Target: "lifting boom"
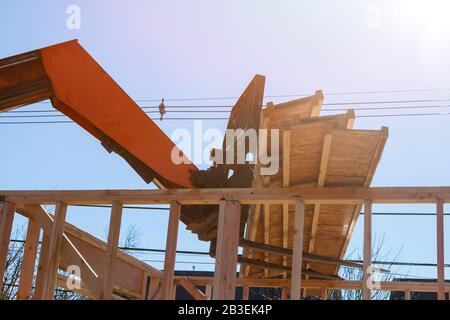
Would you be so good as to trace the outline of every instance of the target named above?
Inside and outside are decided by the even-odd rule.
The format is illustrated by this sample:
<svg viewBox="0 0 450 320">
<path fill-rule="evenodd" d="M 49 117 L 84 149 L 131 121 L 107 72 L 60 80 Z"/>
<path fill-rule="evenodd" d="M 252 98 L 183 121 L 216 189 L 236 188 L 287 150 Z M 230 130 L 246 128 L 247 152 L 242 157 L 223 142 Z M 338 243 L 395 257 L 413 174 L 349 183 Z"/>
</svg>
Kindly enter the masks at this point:
<svg viewBox="0 0 450 320">
<path fill-rule="evenodd" d="M 175 164 L 171 159 L 172 151 L 181 152 L 169 138 L 80 45 L 77 40 L 73 40 L 0 60 L 0 112 L 34 103 L 49 98 L 53 106 L 97 138 L 109 152 L 115 152 L 125 159 L 148 184 L 155 179 L 167 188 L 184 187 L 193 187 L 189 176 L 198 169 L 186 159 L 183 164 Z"/>
<path fill-rule="evenodd" d="M 166 188 L 192 188 L 213 187 L 217 188 L 248 187 L 252 184 L 252 167 L 248 164 L 215 164 L 207 170 L 198 170 L 155 123 L 147 115 L 80 45 L 77 40 L 73 40 L 0 60 L 0 112 L 9 110 L 48 99 L 55 108 L 67 116 L 98 139 L 108 152 L 115 152 L 125 159 L 147 183 L 154 182 Z M 227 129 L 253 129 L 258 130 L 264 90 L 265 76 L 256 75 L 245 90 L 232 110 Z M 217 226 L 217 206 L 183 206 L 181 220 L 202 240 L 214 240 Z M 178 154 L 185 158 L 180 165 L 172 161 L 172 154 Z M 213 218 L 214 223 L 208 225 L 208 229 L 202 229 L 208 216 Z M 247 207 L 243 207 L 242 228 L 245 222 Z M 229 177 L 229 170 L 233 170 L 234 174 Z M 223 149 L 228 148 L 224 142 Z"/>
</svg>

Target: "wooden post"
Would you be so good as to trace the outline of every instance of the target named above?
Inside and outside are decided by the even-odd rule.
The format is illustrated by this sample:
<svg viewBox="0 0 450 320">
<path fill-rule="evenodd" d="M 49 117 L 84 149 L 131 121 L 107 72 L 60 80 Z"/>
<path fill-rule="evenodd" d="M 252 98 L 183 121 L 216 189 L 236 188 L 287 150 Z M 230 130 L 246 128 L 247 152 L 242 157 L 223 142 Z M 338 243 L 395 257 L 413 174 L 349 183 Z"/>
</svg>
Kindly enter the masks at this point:
<svg viewBox="0 0 450 320">
<path fill-rule="evenodd" d="M 121 223 L 122 217 L 122 213 L 123 205 L 117 201 L 113 201 L 112 204 L 110 219 L 107 246 L 106 250 L 104 270 L 103 275 L 102 288 L 102 292 L 100 298 L 103 300 L 111 300 L 113 292 L 113 282 L 114 266 L 117 254 Z"/>
<path fill-rule="evenodd" d="M 151 278 L 147 271 L 143 271 L 142 276 L 142 285 L 141 290 L 142 300 L 148 300 L 150 295 L 150 288 Z"/>
<path fill-rule="evenodd" d="M 411 300 L 411 291 L 409 290 L 405 290 L 404 293 L 404 300 Z"/>
<path fill-rule="evenodd" d="M 26 238 L 24 246 L 23 261 L 22 262 L 17 295 L 17 300 L 30 300 L 31 296 L 33 276 L 37 253 L 40 233 L 40 227 L 38 223 L 31 219 L 30 218 L 28 222 L 27 233 Z"/>
<path fill-rule="evenodd" d="M 49 243 L 48 254 L 46 258 L 44 273 L 44 279 L 43 292 L 45 295 L 44 299 L 51 300 L 54 298 L 54 291 L 56 284 L 57 276 L 57 272 L 59 267 L 60 257 L 60 250 L 62 242 L 63 237 L 63 233 L 67 209 L 67 205 L 63 203 L 59 202 L 56 205 L 56 209 L 50 238 Z"/>
<path fill-rule="evenodd" d="M 283 187 L 289 187 L 290 171 L 290 157 L 291 135 L 291 130 L 284 130 L 283 133 Z M 288 238 L 289 216 L 289 204 L 283 204 L 282 222 L 283 242 L 283 247 L 286 248 L 288 247 Z M 287 257 L 283 255 L 283 265 L 287 267 Z M 287 272 L 283 273 L 283 278 L 287 278 Z"/>
<path fill-rule="evenodd" d="M 220 203 L 216 249 L 215 267 L 213 289 L 213 299 L 218 300 L 231 300 L 235 299 L 235 289 L 238 249 L 240 225 L 240 215 L 241 207 L 239 201 L 221 200 Z"/>
<path fill-rule="evenodd" d="M 49 252 L 49 245 L 50 239 L 43 231 L 42 242 L 40 249 L 37 272 L 36 277 L 34 294 L 32 298 L 34 300 L 41 300 L 45 299 L 44 288 L 44 283 L 45 271 L 46 267 L 45 265 Z"/>
<path fill-rule="evenodd" d="M 245 286 L 241 289 L 243 290 L 242 299 L 243 300 L 249 300 L 249 287 L 247 286 Z"/>
<path fill-rule="evenodd" d="M 283 246 L 284 248 L 288 248 L 289 220 L 289 205 L 287 204 L 283 204 L 283 227 L 282 225 L 283 233 Z M 286 256 L 283 256 L 283 265 L 287 267 L 287 261 L 288 261 Z M 287 272 L 283 273 L 283 278 L 287 278 Z"/>
<path fill-rule="evenodd" d="M 0 202 L 0 288 L 4 287 L 3 286 L 4 280 L 4 274 L 6 266 L 6 262 L 8 253 L 8 249 L 10 241 L 10 237 L 11 233 L 14 216 L 15 208 L 15 204 L 8 202 Z"/>
<path fill-rule="evenodd" d="M 175 201 L 171 201 L 170 208 L 168 227 L 166 245 L 165 259 L 164 266 L 164 273 L 162 279 L 162 287 L 161 300 L 169 300 L 173 298 L 173 282 L 175 266 L 178 231 L 180 215 L 180 210 L 181 206 Z"/>
<path fill-rule="evenodd" d="M 206 285 L 205 292 L 206 297 L 207 295 L 208 300 L 211 300 L 212 298 L 212 286 L 210 285 Z"/>
<path fill-rule="evenodd" d="M 291 284 L 291 300 L 299 300 L 301 296 L 301 277 L 302 265 L 303 243 L 304 224 L 305 206 L 303 200 L 297 200 L 295 206 L 294 228 L 293 233 L 293 254 L 292 261 Z"/>
<path fill-rule="evenodd" d="M 171 292 L 172 296 L 171 299 L 174 300 L 176 300 L 176 294 L 177 286 L 178 285 L 174 284 L 172 290 L 172 294 Z"/>
<path fill-rule="evenodd" d="M 372 271 L 371 263 L 372 265 L 372 201 L 366 200 L 364 203 L 364 246 L 363 275 L 363 285 L 362 296 L 363 300 L 371 300 L 371 291 L 369 282 L 371 282 Z"/>
<path fill-rule="evenodd" d="M 445 300 L 445 280 L 444 257 L 444 201 L 439 199 L 437 202 L 437 225 L 436 229 L 437 237 L 437 272 L 438 294 L 438 300 Z"/>
<path fill-rule="evenodd" d="M 152 300 L 156 299 L 156 294 L 157 294 L 160 282 L 161 281 L 157 278 L 151 278 L 150 282 L 149 295 L 148 295 L 150 300 Z"/>
<path fill-rule="evenodd" d="M 281 300 L 287 300 L 287 294 L 288 288 L 286 287 L 282 287 L 281 292 Z"/>
<path fill-rule="evenodd" d="M 325 287 L 321 289 L 321 300 L 327 300 L 328 295 L 328 291 L 326 287 Z"/>
<path fill-rule="evenodd" d="M 264 220 L 263 218 L 264 226 L 264 244 L 270 244 L 270 205 L 265 203 L 264 208 Z M 269 256 L 268 252 L 264 252 L 264 260 L 265 262 L 269 262 Z M 264 278 L 268 278 L 269 273 L 269 269 L 264 269 Z"/>
</svg>

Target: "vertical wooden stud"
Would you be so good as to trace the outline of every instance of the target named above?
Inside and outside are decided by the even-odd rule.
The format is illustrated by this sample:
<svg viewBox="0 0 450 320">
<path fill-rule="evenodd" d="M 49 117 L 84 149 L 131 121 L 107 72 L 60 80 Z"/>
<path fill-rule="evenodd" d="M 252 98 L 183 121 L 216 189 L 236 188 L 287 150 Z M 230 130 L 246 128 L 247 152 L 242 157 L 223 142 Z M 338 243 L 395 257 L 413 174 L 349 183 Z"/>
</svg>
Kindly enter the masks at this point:
<svg viewBox="0 0 450 320">
<path fill-rule="evenodd" d="M 172 290 L 171 294 L 172 294 L 171 300 L 172 298 L 172 300 L 176 300 L 176 294 L 177 286 L 178 285 L 174 284 Z"/>
<path fill-rule="evenodd" d="M 364 253 L 363 266 L 364 270 L 362 295 L 363 300 L 371 300 L 371 290 L 369 286 L 371 281 L 372 273 L 372 237 L 372 201 L 366 200 L 364 203 Z"/>
<path fill-rule="evenodd" d="M 282 287 L 281 292 L 281 300 L 287 300 L 287 298 L 288 288 L 286 287 Z"/>
<path fill-rule="evenodd" d="M 245 286 L 241 289 L 243 290 L 242 299 L 243 300 L 249 300 L 249 287 L 247 286 Z"/>
<path fill-rule="evenodd" d="M 149 295 L 149 299 L 152 300 L 156 299 L 156 296 L 158 292 L 158 290 L 160 283 L 160 279 L 158 278 L 151 278 L 150 284 Z"/>
<path fill-rule="evenodd" d="M 436 223 L 437 245 L 437 273 L 438 295 L 438 300 L 445 300 L 445 279 L 444 256 L 444 201 L 439 199 L 437 202 L 437 218 Z"/>
<path fill-rule="evenodd" d="M 173 282 L 175 266 L 177 244 L 179 223 L 180 215 L 180 210 L 181 206 L 176 201 L 172 201 L 170 205 L 170 209 L 167 235 L 164 267 L 164 271 L 162 281 L 162 287 L 161 300 L 169 300 L 173 298 Z"/>
<path fill-rule="evenodd" d="M 50 238 L 43 232 L 41 245 L 39 253 L 38 265 L 36 277 L 34 294 L 32 298 L 34 300 L 41 300 L 45 299 L 44 289 L 44 283 L 46 264 L 47 259 L 49 252 L 49 248 Z"/>
<path fill-rule="evenodd" d="M 123 205 L 117 201 L 113 201 L 111 211 L 109 226 L 108 237 L 105 259 L 102 284 L 102 290 L 100 298 L 103 300 L 111 300 L 113 292 L 113 283 L 114 267 L 116 259 L 118 248 L 118 244 L 120 235 L 120 231 L 122 216 Z"/>
<path fill-rule="evenodd" d="M 32 291 L 32 285 L 37 253 L 40 234 L 40 227 L 38 223 L 31 219 L 29 219 L 28 223 L 26 239 L 25 241 L 23 257 L 20 274 L 19 285 L 17 295 L 17 300 L 30 300 Z"/>
<path fill-rule="evenodd" d="M 264 220 L 263 218 L 264 226 L 264 244 L 270 244 L 270 205 L 268 204 L 264 204 Z M 264 252 L 264 260 L 265 262 L 269 262 L 269 256 L 268 252 Z M 267 278 L 269 274 L 268 269 L 264 269 L 264 277 Z"/>
<path fill-rule="evenodd" d="M 237 260 L 239 239 L 240 219 L 240 215 L 241 207 L 238 201 L 221 200 L 220 203 L 218 227 L 218 234 L 216 248 L 216 258 L 213 289 L 213 299 L 218 300 L 231 300 L 235 299 L 236 272 L 237 268 Z"/>
<path fill-rule="evenodd" d="M 15 209 L 15 204 L 8 202 L 0 202 L 0 288 L 3 287 L 4 279 L 4 275 L 5 271 L 9 245 Z"/>
<path fill-rule="evenodd" d="M 290 157 L 291 135 L 291 130 L 284 130 L 283 133 L 283 187 L 288 187 L 290 182 Z M 283 247 L 286 248 L 288 247 L 288 237 L 289 215 L 289 204 L 283 204 L 282 207 L 283 212 L 282 217 Z M 283 255 L 283 265 L 287 267 L 287 257 Z M 287 273 L 283 273 L 283 278 L 287 278 Z"/>
<path fill-rule="evenodd" d="M 212 298 L 212 287 L 211 285 L 207 285 L 205 289 L 205 295 L 207 296 L 208 300 L 211 300 Z"/>
<path fill-rule="evenodd" d="M 405 290 L 404 293 L 404 300 L 411 300 L 411 291 L 409 290 Z"/>
<path fill-rule="evenodd" d="M 305 206 L 303 200 L 297 200 L 295 206 L 294 228 L 293 235 L 293 254 L 292 261 L 291 284 L 291 300 L 299 300 L 301 296 L 301 277 L 302 265 L 303 243 L 304 224 Z"/>
<path fill-rule="evenodd" d="M 45 295 L 44 299 L 51 300 L 54 298 L 54 290 L 56 285 L 57 275 L 60 259 L 60 249 L 62 244 L 64 227 L 67 209 L 67 205 L 63 203 L 59 202 L 56 205 L 55 213 L 49 244 L 49 248 L 44 271 L 44 289 L 43 291 Z"/>
<path fill-rule="evenodd" d="M 321 288 L 321 300 L 327 300 L 328 296 L 328 289 L 326 287 L 322 287 L 324 288 Z"/>
</svg>

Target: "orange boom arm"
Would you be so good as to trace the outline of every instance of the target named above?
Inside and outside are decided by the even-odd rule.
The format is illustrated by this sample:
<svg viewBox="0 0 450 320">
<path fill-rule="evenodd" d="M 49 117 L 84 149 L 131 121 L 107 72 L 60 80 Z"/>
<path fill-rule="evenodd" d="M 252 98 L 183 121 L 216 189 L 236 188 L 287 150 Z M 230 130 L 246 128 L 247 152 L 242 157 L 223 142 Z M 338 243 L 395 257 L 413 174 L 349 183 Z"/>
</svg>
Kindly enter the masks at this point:
<svg viewBox="0 0 450 320">
<path fill-rule="evenodd" d="M 194 165 L 185 163 L 177 165 L 171 159 L 174 144 L 166 135 L 147 115 L 80 45 L 78 41 L 74 40 L 0 60 L 0 112 L 50 98 L 55 108 L 66 115 L 98 139 L 109 152 L 114 151 L 125 159 L 147 183 L 156 179 L 166 187 L 193 187 L 189 176 L 198 169 Z"/>
</svg>

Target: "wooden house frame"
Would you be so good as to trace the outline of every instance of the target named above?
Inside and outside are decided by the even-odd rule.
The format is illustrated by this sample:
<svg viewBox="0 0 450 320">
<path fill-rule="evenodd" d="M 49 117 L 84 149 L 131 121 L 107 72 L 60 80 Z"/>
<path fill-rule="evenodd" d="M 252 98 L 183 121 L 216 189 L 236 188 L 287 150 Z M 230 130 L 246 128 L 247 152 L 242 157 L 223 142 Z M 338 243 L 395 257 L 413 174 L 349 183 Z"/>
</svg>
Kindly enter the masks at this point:
<svg viewBox="0 0 450 320">
<path fill-rule="evenodd" d="M 283 288 L 290 292 L 290 299 L 299 299 L 303 288 L 319 289 L 325 294 L 328 289 L 362 289 L 364 299 L 370 299 L 370 288 L 367 281 L 357 281 L 306 279 L 302 276 L 301 264 L 304 250 L 302 245 L 305 205 L 345 204 L 364 205 L 364 267 L 371 266 L 372 204 L 385 203 L 421 203 L 436 204 L 437 264 L 437 283 L 423 282 L 381 282 L 374 290 L 406 291 L 423 291 L 438 292 L 438 299 L 444 299 L 445 293 L 450 291 L 450 284 L 444 282 L 444 203 L 450 201 L 450 187 L 384 187 L 368 188 L 291 187 L 287 188 L 207 189 L 129 190 L 43 191 L 1 191 L 0 248 L 0 263 L 2 280 L 13 219 L 15 212 L 29 219 L 25 253 L 18 293 L 18 299 L 52 299 L 55 287 L 65 288 L 67 279 L 57 271 L 69 264 L 80 265 L 82 286 L 74 291 L 93 299 L 173 299 L 176 286 L 182 286 L 196 299 L 234 299 L 235 287 L 250 287 Z M 289 205 L 295 207 L 294 222 L 296 239 L 292 252 L 291 278 L 270 279 L 242 277 L 237 276 L 239 238 L 238 225 L 241 204 L 262 205 Z M 174 268 L 180 207 L 187 204 L 220 204 L 218 240 L 214 278 L 202 277 L 174 277 Z M 160 271 L 117 249 L 117 241 L 120 228 L 122 207 L 126 204 L 170 204 L 164 271 Z M 83 231 L 65 222 L 65 214 L 68 206 L 81 204 L 111 205 L 111 219 L 107 243 Z M 31 286 L 39 236 L 39 229 L 43 230 L 43 242 L 38 265 L 36 287 L 31 298 Z M 55 215 L 49 214 L 43 209 L 42 205 L 56 205 Z M 207 286 L 206 292 L 199 291 L 198 286 Z M 365 280 L 371 275 L 365 272 Z"/>
</svg>

